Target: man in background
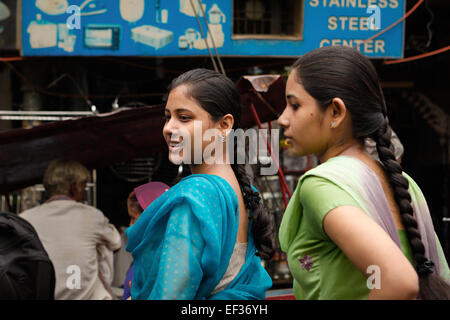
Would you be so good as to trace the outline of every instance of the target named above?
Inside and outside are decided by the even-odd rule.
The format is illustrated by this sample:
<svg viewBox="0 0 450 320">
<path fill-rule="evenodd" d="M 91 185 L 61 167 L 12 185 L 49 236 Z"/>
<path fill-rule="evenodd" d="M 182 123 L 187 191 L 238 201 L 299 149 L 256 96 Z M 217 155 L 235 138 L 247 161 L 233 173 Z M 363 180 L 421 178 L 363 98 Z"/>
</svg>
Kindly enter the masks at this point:
<svg viewBox="0 0 450 320">
<path fill-rule="evenodd" d="M 109 289 L 112 271 L 112 253 L 121 247 L 120 235 L 116 229 L 103 214 L 100 210 L 82 203 L 84 199 L 86 185 L 90 178 L 90 172 L 81 164 L 73 160 L 59 159 L 51 162 L 44 175 L 43 183 L 48 199 L 45 203 L 34 208 L 24 211 L 20 216 L 31 223 L 36 230 L 43 245 L 54 265 L 56 278 L 55 299 L 64 300 L 105 300 L 114 299 Z"/>
</svg>

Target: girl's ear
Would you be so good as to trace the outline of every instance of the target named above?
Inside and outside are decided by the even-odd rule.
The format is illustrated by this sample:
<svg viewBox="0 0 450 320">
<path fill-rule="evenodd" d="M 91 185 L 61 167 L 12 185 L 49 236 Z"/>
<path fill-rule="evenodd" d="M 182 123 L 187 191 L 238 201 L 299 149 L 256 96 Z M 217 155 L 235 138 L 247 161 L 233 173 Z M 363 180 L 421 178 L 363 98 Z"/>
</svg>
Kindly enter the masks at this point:
<svg viewBox="0 0 450 320">
<path fill-rule="evenodd" d="M 333 128 L 338 128 L 342 123 L 345 118 L 347 111 L 346 105 L 345 105 L 344 101 L 340 98 L 334 98 L 331 103 L 330 105 L 331 119 L 330 127 Z"/>
<path fill-rule="evenodd" d="M 226 115 L 222 117 L 222 118 L 219 122 L 219 130 L 223 132 L 226 135 L 228 131 L 232 129 L 234 125 L 234 117 L 230 114 L 226 114 Z"/>
</svg>

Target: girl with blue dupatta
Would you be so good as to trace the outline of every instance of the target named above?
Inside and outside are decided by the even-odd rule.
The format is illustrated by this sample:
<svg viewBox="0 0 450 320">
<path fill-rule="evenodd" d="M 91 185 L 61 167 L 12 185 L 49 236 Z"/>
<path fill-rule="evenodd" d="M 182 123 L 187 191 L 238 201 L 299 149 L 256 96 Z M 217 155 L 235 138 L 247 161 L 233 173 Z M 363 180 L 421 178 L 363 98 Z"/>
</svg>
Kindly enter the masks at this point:
<svg viewBox="0 0 450 320">
<path fill-rule="evenodd" d="M 183 163 L 189 165 L 192 173 L 155 200 L 127 231 L 128 240 L 127 249 L 132 253 L 134 260 L 134 276 L 131 288 L 131 299 L 265 299 L 265 293 L 272 285 L 271 279 L 261 264 L 261 258 L 270 258 L 272 254 L 273 217 L 263 208 L 260 196 L 249 180 L 243 164 L 227 161 L 227 144 L 231 130 L 238 128 L 241 114 L 240 96 L 231 80 L 216 72 L 204 69 L 195 69 L 181 75 L 172 82 L 165 110 L 164 137 L 169 147 L 169 161 L 178 164 Z M 198 133 L 199 125 L 202 132 L 213 132 L 212 138 L 214 147 L 209 157 L 202 158 L 212 143 Z"/>
</svg>

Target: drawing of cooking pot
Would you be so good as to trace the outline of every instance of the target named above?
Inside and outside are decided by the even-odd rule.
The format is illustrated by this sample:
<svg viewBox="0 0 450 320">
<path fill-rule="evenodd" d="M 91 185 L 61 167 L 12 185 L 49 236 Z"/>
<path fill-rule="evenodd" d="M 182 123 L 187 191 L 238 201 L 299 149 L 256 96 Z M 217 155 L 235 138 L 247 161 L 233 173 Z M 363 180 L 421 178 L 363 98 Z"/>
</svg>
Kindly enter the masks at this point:
<svg viewBox="0 0 450 320">
<path fill-rule="evenodd" d="M 212 24 L 216 24 L 225 23 L 226 17 L 225 15 L 215 3 L 208 12 L 209 22 Z"/>
<path fill-rule="evenodd" d="M 181 35 L 183 36 L 180 36 L 178 40 L 178 44 L 179 48 L 183 50 L 188 48 L 187 47 L 189 46 L 189 42 L 186 36 L 185 35 Z"/>
</svg>

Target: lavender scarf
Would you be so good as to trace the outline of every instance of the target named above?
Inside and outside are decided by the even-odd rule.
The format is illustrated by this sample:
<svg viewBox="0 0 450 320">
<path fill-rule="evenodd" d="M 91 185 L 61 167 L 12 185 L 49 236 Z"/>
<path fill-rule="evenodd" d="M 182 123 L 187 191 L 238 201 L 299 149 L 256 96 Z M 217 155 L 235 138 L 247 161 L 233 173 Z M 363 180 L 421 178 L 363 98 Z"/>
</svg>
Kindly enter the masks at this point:
<svg viewBox="0 0 450 320">
<path fill-rule="evenodd" d="M 336 184 L 347 192 L 360 204 L 362 209 L 370 216 L 388 233 L 391 238 L 401 250 L 401 245 L 399 235 L 387 200 L 380 181 L 374 172 L 365 164 L 361 161 L 355 158 L 347 156 L 339 156 L 330 159 L 325 163 L 309 171 L 299 180 L 299 185 L 305 177 L 313 175 L 325 178 Z M 432 221 L 426 201 L 421 191 L 417 185 L 407 174 L 403 173 L 403 176 L 409 181 L 409 192 L 411 196 L 414 214 L 425 250 L 426 257 L 436 263 L 434 267 L 437 274 L 440 274 L 440 264 L 435 235 Z"/>
</svg>

